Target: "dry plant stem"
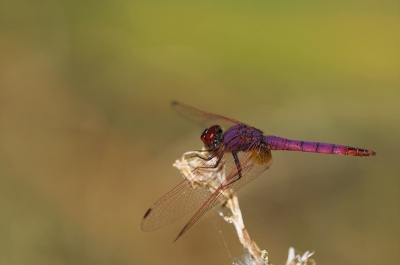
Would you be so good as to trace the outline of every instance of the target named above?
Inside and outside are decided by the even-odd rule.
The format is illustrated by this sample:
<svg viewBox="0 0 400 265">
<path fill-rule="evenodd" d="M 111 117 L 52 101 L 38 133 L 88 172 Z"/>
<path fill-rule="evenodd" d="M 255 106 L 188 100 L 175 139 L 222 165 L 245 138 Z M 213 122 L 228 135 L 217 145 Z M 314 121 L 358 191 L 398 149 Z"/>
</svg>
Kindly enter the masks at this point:
<svg viewBox="0 0 400 265">
<path fill-rule="evenodd" d="M 181 160 L 176 160 L 173 166 L 179 169 L 183 176 L 187 181 L 190 186 L 194 189 L 207 189 L 212 193 L 216 191 L 219 186 L 223 183 L 226 177 L 225 167 L 224 163 L 220 163 L 220 165 L 215 168 L 211 167 L 216 164 L 216 159 L 207 160 L 203 159 L 208 157 L 208 152 L 191 151 L 191 152 L 184 153 Z M 224 206 L 228 207 L 232 214 L 229 216 L 224 216 L 224 219 L 229 223 L 233 224 L 237 232 L 239 240 L 243 246 L 250 254 L 252 259 L 250 263 L 260 265 L 270 265 L 268 257 L 268 252 L 264 250 L 261 251 L 251 237 L 244 224 L 240 208 L 238 199 L 233 190 L 227 188 L 222 190 L 224 201 L 223 199 Z M 286 265 L 307 265 L 309 261 L 312 264 L 316 264 L 313 259 L 308 259 L 315 253 L 307 251 L 301 256 L 295 253 L 294 249 L 290 247 Z"/>
<path fill-rule="evenodd" d="M 311 265 L 316 265 L 316 263 L 314 259 L 310 259 L 310 257 L 315 253 L 313 252 L 306 251 L 301 257 L 298 253 L 297 256 L 293 247 L 291 247 L 290 249 L 289 247 L 288 261 L 287 259 L 286 265 L 307 265 L 310 261 Z"/>
<path fill-rule="evenodd" d="M 201 171 L 195 170 L 200 164 L 204 167 L 204 160 L 198 157 L 198 156 L 206 158 L 205 152 L 188 152 L 184 154 L 181 160 L 176 160 L 173 166 L 178 168 L 191 186 L 195 189 L 201 189 L 208 188 L 212 193 L 222 184 L 226 177 L 225 172 L 225 167 L 222 162 L 217 168 L 202 168 Z M 243 246 L 250 254 L 256 265 L 269 265 L 268 258 L 268 253 L 265 251 L 260 251 L 256 244 L 251 238 L 244 224 L 239 204 L 238 199 L 233 190 L 227 188 L 222 191 L 226 200 L 225 205 L 231 210 L 232 214 L 231 216 L 225 216 L 224 219 L 228 222 L 234 225 L 238 235 L 239 240 Z M 216 163 L 213 159 L 205 163 L 211 166 Z"/>
<path fill-rule="evenodd" d="M 264 250 L 265 251 L 260 251 L 255 242 L 251 238 L 249 233 L 244 224 L 244 223 L 239 205 L 238 196 L 234 195 L 227 201 L 227 205 L 230 209 L 233 214 L 229 217 L 223 217 L 226 221 L 233 224 L 237 232 L 239 240 L 243 246 L 250 254 L 254 261 L 258 265 L 269 265 L 268 257 L 268 253 Z"/>
</svg>

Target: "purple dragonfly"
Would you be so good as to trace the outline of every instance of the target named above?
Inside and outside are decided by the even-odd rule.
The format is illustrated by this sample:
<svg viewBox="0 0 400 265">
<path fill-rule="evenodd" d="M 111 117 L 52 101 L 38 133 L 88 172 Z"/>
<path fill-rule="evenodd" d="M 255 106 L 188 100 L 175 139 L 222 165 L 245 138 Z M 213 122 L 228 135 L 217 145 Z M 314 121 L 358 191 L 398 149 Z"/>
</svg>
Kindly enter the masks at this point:
<svg viewBox="0 0 400 265">
<path fill-rule="evenodd" d="M 366 149 L 328 143 L 293 140 L 272 135 L 265 135 L 261 130 L 239 121 L 219 115 L 203 111 L 185 104 L 177 102 L 172 102 L 173 108 L 181 115 L 206 128 L 202 134 L 201 139 L 206 149 L 206 157 L 196 155 L 202 162 L 193 170 L 215 169 L 221 165 L 225 165 L 226 177 L 215 190 L 205 189 L 194 189 L 189 180 L 185 179 L 151 206 L 144 215 L 141 226 L 143 231 L 153 231 L 163 227 L 175 221 L 193 210 L 198 209 L 178 235 L 175 241 L 187 231 L 204 213 L 225 200 L 224 196 L 226 189 L 234 192 L 257 177 L 271 165 L 272 161 L 271 150 L 281 150 L 355 156 L 374 156 L 376 152 Z"/>
</svg>

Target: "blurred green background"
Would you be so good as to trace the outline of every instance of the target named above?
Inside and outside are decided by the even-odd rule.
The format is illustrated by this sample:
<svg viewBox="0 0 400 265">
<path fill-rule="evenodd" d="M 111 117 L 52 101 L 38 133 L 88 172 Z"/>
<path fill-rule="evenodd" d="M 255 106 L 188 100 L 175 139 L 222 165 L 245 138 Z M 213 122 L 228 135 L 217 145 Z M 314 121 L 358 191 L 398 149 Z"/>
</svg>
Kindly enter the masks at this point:
<svg viewBox="0 0 400 265">
<path fill-rule="evenodd" d="M 238 193 L 247 228 L 261 249 L 266 249 L 274 265 L 284 264 L 290 245 L 301 251 L 316 251 L 314 258 L 319 264 L 400 264 L 400 172 L 399 168 L 400 100 L 400 1 L 319 1 L 239 2 L 73 1 L 34 1 L 0 0 L 0 264 L 229 264 L 243 253 L 234 231 L 211 210 L 176 243 L 171 243 L 190 216 L 156 232 L 144 233 L 140 227 L 141 218 L 149 206 L 181 180 L 181 175 L 171 164 L 186 151 L 202 148 L 199 136 L 202 130 L 178 116 L 170 109 L 170 101 L 177 100 L 213 112 L 242 120 L 272 134 L 295 139 L 330 142 L 371 149 L 377 152 L 377 156 L 364 158 L 275 151 L 273 167 Z"/>
</svg>

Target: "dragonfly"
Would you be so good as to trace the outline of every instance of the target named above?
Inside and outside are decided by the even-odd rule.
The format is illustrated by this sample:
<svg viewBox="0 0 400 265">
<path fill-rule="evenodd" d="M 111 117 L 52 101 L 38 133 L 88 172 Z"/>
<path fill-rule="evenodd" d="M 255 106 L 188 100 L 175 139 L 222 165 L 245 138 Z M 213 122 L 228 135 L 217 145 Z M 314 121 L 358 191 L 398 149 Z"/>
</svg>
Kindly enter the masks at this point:
<svg viewBox="0 0 400 265">
<path fill-rule="evenodd" d="M 234 119 L 204 111 L 180 102 L 172 102 L 173 109 L 186 118 L 206 129 L 202 133 L 200 138 L 204 145 L 206 156 L 196 155 L 200 162 L 197 167 L 193 170 L 196 175 L 208 169 L 213 170 L 223 165 L 226 172 L 225 179 L 214 189 L 195 189 L 186 178 L 151 206 L 146 212 L 142 220 L 141 227 L 143 231 L 154 231 L 172 223 L 190 212 L 197 210 L 180 232 L 174 242 L 184 234 L 201 217 L 209 210 L 222 202 L 227 200 L 226 195 L 227 190 L 235 192 L 248 183 L 256 178 L 272 165 L 272 151 L 282 150 L 287 151 L 297 151 L 324 154 L 344 155 L 364 157 L 369 156 L 375 156 L 376 152 L 366 149 L 329 143 L 293 140 L 263 133 L 260 129 Z"/>
</svg>

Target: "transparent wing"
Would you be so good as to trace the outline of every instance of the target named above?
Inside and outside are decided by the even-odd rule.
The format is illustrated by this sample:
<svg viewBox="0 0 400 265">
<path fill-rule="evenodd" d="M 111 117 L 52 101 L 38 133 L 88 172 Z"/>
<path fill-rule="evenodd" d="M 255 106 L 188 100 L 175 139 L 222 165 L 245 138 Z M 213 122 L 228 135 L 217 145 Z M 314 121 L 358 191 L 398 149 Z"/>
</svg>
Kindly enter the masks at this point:
<svg viewBox="0 0 400 265">
<path fill-rule="evenodd" d="M 212 192 L 207 189 L 193 189 L 187 180 L 185 179 L 173 189 L 161 198 L 148 209 L 141 223 L 142 230 L 147 232 L 159 229 L 175 221 L 184 215 L 198 208 L 211 196 Z"/>
<path fill-rule="evenodd" d="M 244 124 L 244 123 L 234 119 L 215 114 L 197 109 L 197 108 L 190 106 L 186 104 L 175 101 L 173 101 L 172 104 L 173 109 L 179 114 L 189 120 L 195 123 L 203 128 L 207 128 L 213 125 L 219 125 L 226 130 L 227 129 L 236 124 L 240 123 Z"/>
<path fill-rule="evenodd" d="M 178 235 L 175 241 L 180 237 L 206 212 L 218 204 L 227 200 L 231 193 L 235 192 L 248 183 L 256 178 L 264 171 L 269 168 L 272 163 L 272 156 L 270 151 L 263 146 L 254 146 L 251 151 L 238 153 L 241 169 L 241 174 L 243 176 L 239 179 L 238 167 L 234 161 L 232 154 L 228 153 L 224 153 L 224 162 L 226 166 L 227 176 L 224 182 L 216 190 L 204 203 L 196 213 L 192 217 Z"/>
</svg>

